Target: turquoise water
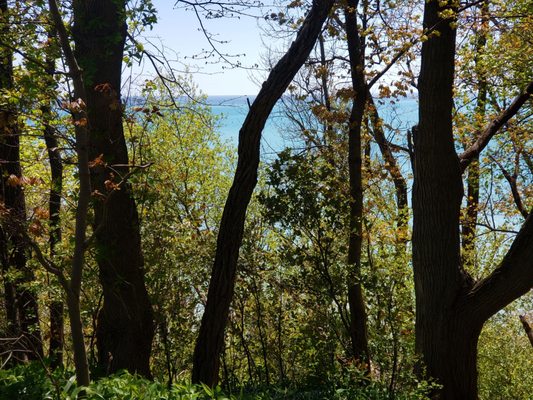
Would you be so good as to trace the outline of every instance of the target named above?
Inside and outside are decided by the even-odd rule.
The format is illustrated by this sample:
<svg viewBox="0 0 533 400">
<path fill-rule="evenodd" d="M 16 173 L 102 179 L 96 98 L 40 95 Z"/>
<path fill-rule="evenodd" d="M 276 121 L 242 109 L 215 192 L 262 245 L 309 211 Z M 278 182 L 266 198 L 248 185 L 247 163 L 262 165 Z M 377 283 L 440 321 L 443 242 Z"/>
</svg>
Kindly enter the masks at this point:
<svg viewBox="0 0 533 400">
<path fill-rule="evenodd" d="M 224 140 L 228 140 L 232 144 L 237 145 L 238 141 L 238 133 L 249 109 L 248 102 L 252 103 L 255 96 L 210 96 L 207 101 L 211 105 L 213 113 L 221 116 L 221 120 L 218 130 Z M 418 113 L 417 100 L 412 98 L 404 98 L 393 104 L 389 102 L 382 104 L 378 104 L 378 109 L 385 123 L 389 125 L 393 128 L 388 130 L 390 138 L 397 142 L 393 136 L 398 135 L 398 141 L 400 136 L 406 137 L 402 134 L 417 122 L 418 118 Z M 281 150 L 290 144 L 287 138 L 284 134 L 289 123 L 287 117 L 283 115 L 281 105 L 277 104 L 266 124 L 263 134 L 262 141 L 263 153 L 275 153 Z"/>
</svg>

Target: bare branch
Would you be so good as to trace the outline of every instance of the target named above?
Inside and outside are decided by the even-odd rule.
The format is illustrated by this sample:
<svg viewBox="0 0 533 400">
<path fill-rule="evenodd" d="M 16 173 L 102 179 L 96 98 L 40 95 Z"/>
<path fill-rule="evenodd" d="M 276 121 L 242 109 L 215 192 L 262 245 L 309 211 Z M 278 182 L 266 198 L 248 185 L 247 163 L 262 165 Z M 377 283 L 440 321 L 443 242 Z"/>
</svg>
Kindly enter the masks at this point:
<svg viewBox="0 0 533 400">
<path fill-rule="evenodd" d="M 523 204 L 520 194 L 518 190 L 517 181 L 517 174 L 515 173 L 511 174 L 502 164 L 491 155 L 490 154 L 490 159 L 497 164 L 505 178 L 508 182 L 510 186 L 514 202 L 518 210 L 526 220 L 527 216 L 528 218 L 528 213 Z"/>
<path fill-rule="evenodd" d="M 533 329 L 531 326 L 531 325 L 527 319 L 527 317 L 526 315 L 522 315 L 520 316 L 519 317 L 521 322 L 531 344 L 533 347 Z"/>
<path fill-rule="evenodd" d="M 488 144 L 492 138 L 499 130 L 507 122 L 515 115 L 516 115 L 524 103 L 530 98 L 533 93 L 533 82 L 530 82 L 525 91 L 516 97 L 508 108 L 505 110 L 496 118 L 480 133 L 476 135 L 478 138 L 475 143 L 470 146 L 466 151 L 459 155 L 460 163 L 462 172 L 464 172 L 473 159 L 475 157 L 481 153 Z"/>
</svg>

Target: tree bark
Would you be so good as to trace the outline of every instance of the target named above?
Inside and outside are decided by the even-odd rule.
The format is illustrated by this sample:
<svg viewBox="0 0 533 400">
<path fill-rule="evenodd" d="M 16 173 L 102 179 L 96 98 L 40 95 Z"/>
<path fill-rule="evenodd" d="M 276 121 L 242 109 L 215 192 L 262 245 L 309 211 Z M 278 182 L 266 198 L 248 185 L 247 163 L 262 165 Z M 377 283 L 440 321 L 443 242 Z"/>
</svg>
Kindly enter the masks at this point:
<svg viewBox="0 0 533 400">
<path fill-rule="evenodd" d="M 50 228 L 49 245 L 50 257 L 53 261 L 56 255 L 56 245 L 61 242 L 60 212 L 62 188 L 63 168 L 60 151 L 59 151 L 57 138 L 53 129 L 50 125 L 46 123 L 45 128 L 44 136 L 49 159 L 51 175 L 51 184 L 49 200 L 49 222 Z M 63 365 L 64 325 L 64 320 L 63 316 L 64 308 L 63 301 L 59 300 L 53 300 L 49 307 L 50 315 L 50 327 L 49 356 L 51 360 L 51 366 L 55 368 Z M 43 107 L 42 111 L 45 118 L 51 118 L 50 114 L 51 112 L 50 107 Z"/>
<path fill-rule="evenodd" d="M 274 106 L 307 58 L 315 43 L 322 27 L 334 2 L 333 0 L 314 0 L 311 9 L 290 48 L 271 71 L 268 78 L 264 83 L 245 120 L 239 134 L 238 162 L 233 183 L 227 198 L 222 217 L 217 242 L 217 246 L 206 304 L 194 353 L 192 380 L 214 386 L 218 380 L 221 353 L 223 348 L 225 327 L 227 322 L 230 305 L 233 296 L 237 261 L 243 233 L 246 211 L 257 181 L 257 173 L 260 156 L 260 143 L 261 133 L 268 117 Z"/>
<path fill-rule="evenodd" d="M 22 174 L 20 162 L 20 138 L 21 132 L 17 120 L 17 111 L 10 106 L 1 104 L 0 109 L 0 160 L 1 184 L 0 201 L 4 208 L 3 222 L 0 237 L 0 247 L 5 293 L 6 314 L 8 318 L 8 336 L 15 338 L 20 337 L 13 351 L 20 351 L 14 360 L 33 360 L 42 358 L 43 352 L 39 321 L 39 313 L 36 295 L 26 285 L 34 280 L 34 273 L 27 265 L 28 247 L 24 238 L 18 231 L 19 226 L 24 227 L 26 222 L 26 210 L 25 197 L 21 182 Z M 13 90 L 13 56 L 11 51 L 4 48 L 0 57 L 0 90 Z M 7 19 L 9 11 L 7 0 L 0 0 L 0 20 L 4 20 L 0 34 L 8 36 L 10 27 Z M 9 270 L 20 275 L 13 279 L 6 276 Z"/>
<path fill-rule="evenodd" d="M 94 160 L 101 156 L 102 163 L 91 168 L 91 187 L 100 193 L 102 200 L 93 202 L 95 215 L 93 228 L 96 232 L 97 259 L 104 296 L 103 307 L 98 316 L 97 333 L 98 365 L 107 374 L 123 369 L 150 377 L 149 361 L 154 330 L 152 309 L 144 281 L 144 262 L 141 247 L 139 220 L 136 207 L 129 184 L 121 180 L 129 171 L 127 150 L 122 123 L 122 106 L 120 98 L 122 61 L 126 34 L 125 1 L 103 0 L 89 2 L 76 0 L 74 4 L 74 25 L 73 32 L 76 49 L 76 56 L 82 68 L 87 98 L 87 109 L 89 124 L 89 159 Z M 109 188 L 120 183 L 120 187 L 117 191 Z"/>
<path fill-rule="evenodd" d="M 352 356 L 364 365 L 366 370 L 370 372 L 370 358 L 368 346 L 367 323 L 367 317 L 361 281 L 362 224 L 363 212 L 362 157 L 361 133 L 362 129 L 362 123 L 367 101 L 367 90 L 364 73 L 364 51 L 362 51 L 361 40 L 359 33 L 356 14 L 358 6 L 358 0 L 348 0 L 345 12 L 346 28 L 352 83 L 354 95 L 349 121 L 348 142 L 348 160 L 350 197 L 348 256 L 349 277 L 348 288 L 348 300 L 350 311 L 350 333 L 352 348 Z"/>
<path fill-rule="evenodd" d="M 488 318 L 515 299 L 528 291 L 533 284 L 533 218 L 528 218 L 499 267 L 488 277 L 476 283 L 463 271 L 460 254 L 460 209 L 462 193 L 462 167 L 454 148 L 452 125 L 453 87 L 456 31 L 449 25 L 454 19 L 443 19 L 439 15 L 443 10 L 435 0 L 425 4 L 424 17 L 424 29 L 435 27 L 440 35 L 432 35 L 422 44 L 422 57 L 419 84 L 419 127 L 414 137 L 415 160 L 414 164 L 413 209 L 413 264 L 415 280 L 416 306 L 416 350 L 421 356 L 428 375 L 438 380 L 444 387 L 434 394 L 437 399 L 477 399 L 477 341 L 483 325 Z"/>
<path fill-rule="evenodd" d="M 61 200 L 63 184 L 63 165 L 58 141 L 55 130 L 50 123 L 52 119 L 52 112 L 50 104 L 45 104 L 41 108 L 44 124 L 44 139 L 47 150 L 50 167 L 51 181 L 49 200 L 49 251 L 50 259 L 53 260 L 56 256 L 56 250 L 57 244 L 61 242 L 61 227 L 60 222 Z M 56 299 L 49 305 L 50 322 L 49 356 L 52 368 L 63 367 L 64 327 L 64 305 L 62 300 Z M 52 55 L 48 51 L 45 62 L 50 71 L 55 69 L 55 61 Z M 53 88 L 55 84 L 51 77 L 46 80 L 47 88 Z M 50 31 L 47 37 L 51 40 L 55 36 Z"/>
</svg>

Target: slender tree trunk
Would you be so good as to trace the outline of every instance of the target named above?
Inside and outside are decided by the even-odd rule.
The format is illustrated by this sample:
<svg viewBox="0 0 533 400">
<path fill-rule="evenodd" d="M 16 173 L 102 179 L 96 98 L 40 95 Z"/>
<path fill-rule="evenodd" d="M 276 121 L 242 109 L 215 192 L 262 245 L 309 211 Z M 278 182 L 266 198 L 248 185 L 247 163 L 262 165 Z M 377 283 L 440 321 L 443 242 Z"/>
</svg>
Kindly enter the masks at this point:
<svg viewBox="0 0 533 400">
<path fill-rule="evenodd" d="M 57 137 L 54 129 L 51 125 L 52 115 L 52 107 L 48 104 L 41 107 L 44 124 L 44 138 L 47 150 L 50 165 L 51 181 L 49 200 L 49 251 L 50 259 L 54 260 L 56 256 L 56 250 L 57 244 L 61 242 L 61 227 L 60 222 L 61 200 L 63 184 L 63 165 Z M 50 322 L 49 356 L 52 368 L 56 368 L 63 365 L 64 328 L 64 305 L 62 300 L 55 298 L 49 306 Z M 52 71 L 55 67 L 55 61 L 49 50 L 46 55 L 46 65 Z M 51 78 L 47 80 L 48 89 L 54 88 L 55 82 Z M 50 41 L 54 38 L 53 32 L 49 32 L 48 37 Z"/>
<path fill-rule="evenodd" d="M 46 122 L 45 127 L 44 136 L 49 158 L 51 175 L 51 184 L 49 200 L 49 220 L 50 228 L 49 245 L 50 257 L 53 261 L 56 255 L 56 246 L 61 240 L 60 214 L 62 189 L 63 167 L 61 156 L 58 146 L 58 141 L 53 128 Z M 59 300 L 53 300 L 49 307 L 50 315 L 50 328 L 49 355 L 52 367 L 58 367 L 63 365 L 64 325 L 64 320 L 63 316 L 64 308 L 63 301 Z M 43 116 L 49 120 L 51 119 L 51 108 L 48 106 L 42 108 Z"/>
<path fill-rule="evenodd" d="M 264 366 L 265 370 L 265 382 L 268 387 L 270 384 L 270 374 L 268 364 L 268 353 L 267 338 L 263 329 L 263 321 L 262 308 L 260 298 L 260 289 L 257 284 L 254 277 L 252 277 L 252 295 L 254 298 L 256 305 L 257 321 L 257 326 L 260 340 Z"/>
<path fill-rule="evenodd" d="M 83 329 L 80 306 L 80 299 L 83 270 L 85 261 L 87 220 L 87 215 L 91 193 L 91 187 L 89 165 L 88 137 L 86 105 L 86 94 L 81 70 L 71 48 L 68 34 L 63 22 L 56 0 L 48 0 L 51 16 L 65 59 L 74 88 L 74 98 L 69 107 L 73 117 L 76 141 L 77 164 L 79 179 L 79 191 L 75 217 L 74 249 L 71 263 L 70 280 L 66 279 L 60 271 L 55 271 L 66 293 L 74 356 L 76 375 L 78 385 L 85 386 L 89 385 L 90 379 Z"/>
<path fill-rule="evenodd" d="M 81 318 L 80 299 L 79 293 L 72 290 L 67 290 L 67 306 L 70 322 L 70 327 L 72 339 L 73 354 L 77 380 L 78 385 L 84 386 L 88 386 L 90 382 L 89 369 L 87 355 L 84 338 L 83 326 Z"/>
<path fill-rule="evenodd" d="M 476 261 L 476 252 L 475 245 L 476 227 L 479 208 L 480 168 L 479 161 L 479 153 L 472 160 L 468 167 L 466 207 L 462 229 L 462 257 L 465 267 L 475 267 Z M 481 12 L 481 23 L 476 32 L 477 38 L 475 46 L 475 69 L 478 80 L 478 90 L 475 111 L 475 116 L 476 120 L 483 120 L 485 115 L 487 97 L 488 93 L 488 79 L 482 65 L 479 64 L 485 49 L 488 33 L 488 24 L 489 18 L 488 1 L 484 1 L 480 4 Z M 479 123 L 475 125 L 476 131 L 481 131 L 482 127 Z"/>
<path fill-rule="evenodd" d="M 122 59 L 126 34 L 125 1 L 105 0 L 87 2 L 76 0 L 74 4 L 74 37 L 76 48 L 76 56 L 84 72 L 85 89 L 87 94 L 87 110 L 89 122 L 89 158 L 94 161 L 101 156 L 101 163 L 91 168 L 91 183 L 93 188 L 103 195 L 102 201 L 94 201 L 97 259 L 104 296 L 103 307 L 98 317 L 97 334 L 98 362 L 101 369 L 107 373 L 123 369 L 150 377 L 149 361 L 154 330 L 152 309 L 144 281 L 144 263 L 141 247 L 139 220 L 136 207 L 129 184 L 121 180 L 129 171 L 127 150 L 122 123 L 122 106 L 120 98 Z M 120 190 L 113 190 L 113 184 L 120 185 Z"/>
<path fill-rule="evenodd" d="M 17 121 L 17 111 L 8 106 L 1 105 L 0 110 L 0 160 L 1 184 L 0 201 L 5 209 L 0 238 L 0 246 L 2 266 L 4 277 L 6 314 L 8 318 L 8 330 L 7 334 L 15 338 L 21 336 L 19 341 L 12 350 L 21 350 L 20 356 L 15 357 L 16 360 L 31 360 L 43 358 L 43 352 L 39 321 L 39 314 L 36 294 L 26 285 L 34 280 L 34 273 L 27 265 L 28 247 L 22 234 L 18 232 L 20 228 L 25 229 L 26 218 L 25 197 L 21 182 L 22 174 L 20 162 L 20 128 Z M 9 50 L 4 48 L 0 57 L 0 90 L 13 90 L 13 55 Z M 0 19 L 3 23 L 0 35 L 8 37 L 10 27 L 7 19 L 9 11 L 7 0 L 0 0 Z M 14 279 L 9 278 L 5 275 L 10 271 L 15 272 L 20 276 Z"/>
<path fill-rule="evenodd" d="M 365 304 L 363 297 L 361 281 L 362 224 L 363 212 L 362 161 L 362 140 L 361 135 L 362 125 L 367 99 L 367 91 L 364 73 L 364 53 L 362 49 L 357 23 L 356 11 L 358 6 L 358 0 L 348 0 L 345 15 L 352 84 L 354 92 L 354 96 L 349 122 L 348 143 L 350 198 L 348 258 L 348 263 L 350 270 L 348 286 L 348 299 L 350 310 L 350 334 L 352 345 L 352 356 L 366 365 L 366 370 L 370 372 L 370 357 L 368 348 L 367 319 Z"/>
<path fill-rule="evenodd" d="M 260 143 L 261 133 L 268 117 L 275 104 L 284 92 L 301 66 L 306 60 L 316 41 L 322 26 L 334 2 L 330 0 L 314 0 L 310 11 L 290 48 L 272 70 L 251 107 L 239 134 L 238 162 L 232 186 L 228 195 L 221 220 L 214 263 L 209 288 L 207 301 L 194 353 L 192 380 L 212 386 L 218 381 L 220 358 L 224 342 L 224 333 L 234 289 L 236 269 L 239 250 L 242 240 L 246 211 L 256 184 L 260 153 Z"/>
</svg>

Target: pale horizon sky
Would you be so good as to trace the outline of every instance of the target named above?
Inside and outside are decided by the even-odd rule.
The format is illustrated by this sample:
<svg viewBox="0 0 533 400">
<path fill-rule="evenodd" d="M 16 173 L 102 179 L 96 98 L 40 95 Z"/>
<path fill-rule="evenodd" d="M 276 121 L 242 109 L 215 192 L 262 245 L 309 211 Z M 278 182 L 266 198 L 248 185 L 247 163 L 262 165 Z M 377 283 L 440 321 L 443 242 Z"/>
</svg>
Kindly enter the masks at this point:
<svg viewBox="0 0 533 400">
<path fill-rule="evenodd" d="M 192 58 L 204 49 L 211 48 L 193 11 L 176 8 L 174 0 L 152 0 L 157 10 L 158 20 L 151 31 L 146 29 L 143 36 L 160 49 L 164 48 L 168 59 L 172 60 L 172 66 L 178 71 L 184 71 L 188 68 L 193 75 L 193 79 L 202 92 L 211 96 L 220 95 L 255 95 L 259 90 L 259 85 L 252 80 L 253 76 L 262 81 L 261 77 L 265 75 L 264 71 L 259 71 L 254 68 L 232 68 L 219 62 L 217 57 L 212 58 L 213 65 L 205 62 L 209 60 L 200 60 Z M 205 28 L 213 34 L 218 34 L 217 39 L 229 42 L 217 45 L 220 50 L 230 54 L 243 54 L 237 59 L 245 66 L 251 67 L 255 64 L 261 64 L 261 52 L 265 52 L 261 37 L 261 31 L 256 19 L 249 17 L 242 17 L 238 19 L 202 19 Z M 139 66 L 134 66 L 134 74 L 141 73 L 146 77 L 154 74 L 152 66 L 145 59 L 143 71 Z M 146 45 L 148 51 L 150 46 Z"/>
</svg>

